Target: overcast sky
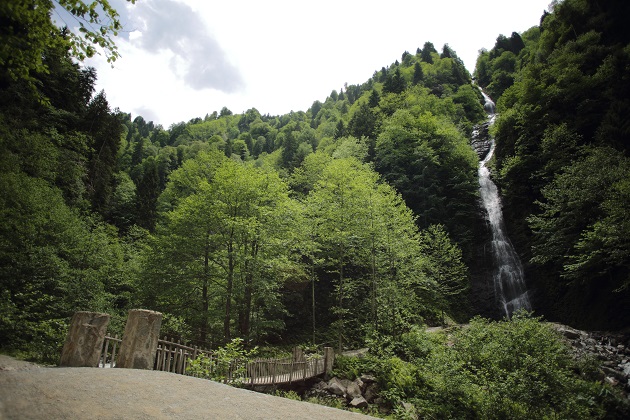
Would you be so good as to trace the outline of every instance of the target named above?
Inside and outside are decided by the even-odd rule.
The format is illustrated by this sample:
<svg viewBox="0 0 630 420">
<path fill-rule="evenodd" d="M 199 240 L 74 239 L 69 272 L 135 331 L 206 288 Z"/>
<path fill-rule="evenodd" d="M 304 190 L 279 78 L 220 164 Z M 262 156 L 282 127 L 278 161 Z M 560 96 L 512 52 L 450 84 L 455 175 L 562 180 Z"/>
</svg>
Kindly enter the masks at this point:
<svg viewBox="0 0 630 420">
<path fill-rule="evenodd" d="M 550 0 L 386 0 L 377 2 L 336 0 L 293 1 L 267 0 L 137 0 L 134 6 L 122 0 L 109 0 L 121 15 L 125 30 L 115 39 L 121 56 L 112 68 L 101 55 L 85 62 L 98 72 L 97 90 L 104 89 L 111 106 L 162 125 L 167 129 L 170 124 L 204 116 L 225 106 L 237 114 L 254 107 L 262 114 L 280 115 L 292 111 L 306 111 L 315 100 L 323 101 L 333 89 L 340 90 L 344 84 L 362 84 L 376 71 L 400 59 L 404 50 L 413 53 L 427 41 L 432 42 L 440 53 L 445 42 L 454 49 L 472 74 L 479 48 L 491 49 L 498 35 L 524 31 L 538 23 Z"/>
</svg>

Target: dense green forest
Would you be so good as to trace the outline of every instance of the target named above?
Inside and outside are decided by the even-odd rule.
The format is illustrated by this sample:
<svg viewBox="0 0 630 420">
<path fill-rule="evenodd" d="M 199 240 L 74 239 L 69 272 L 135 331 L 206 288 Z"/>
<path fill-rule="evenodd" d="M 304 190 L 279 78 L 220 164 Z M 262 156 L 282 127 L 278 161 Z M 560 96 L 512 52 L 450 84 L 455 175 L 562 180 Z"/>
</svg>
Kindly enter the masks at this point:
<svg viewBox="0 0 630 420">
<path fill-rule="evenodd" d="M 625 28 L 630 5 L 621 1 L 566 0 L 555 4 L 553 11 L 542 16 L 540 24 L 520 34 L 499 37 L 493 49 L 479 54 L 475 74 L 478 83 L 497 99 L 499 117 L 496 124 L 496 177 L 501 188 L 512 240 L 528 262 L 527 278 L 535 294 L 536 309 L 548 317 L 590 329 L 611 329 L 628 327 L 630 320 L 630 271 L 630 226 L 628 217 L 630 170 L 628 151 L 630 132 L 628 116 L 630 85 L 630 35 Z"/>
<path fill-rule="evenodd" d="M 128 309 L 140 307 L 163 312 L 162 332 L 213 349 L 239 336 L 248 345 L 326 344 L 341 349 L 368 346 L 374 351 L 371 368 L 390 378 L 390 401 L 412 400 L 427 415 L 449 417 L 465 411 L 483 417 L 527 418 L 527 412 L 574 417 L 603 417 L 610 394 L 587 368 L 575 366 L 552 332 L 535 319 L 519 313 L 513 322 L 494 323 L 476 318 L 454 337 L 429 338 L 418 326 L 470 321 L 480 310 L 470 292 L 484 218 L 479 205 L 478 157 L 469 144 L 474 126 L 486 120 L 482 95 L 456 52 L 445 44 L 439 52 L 430 41 L 374 72 L 368 81 L 334 90 L 322 101 L 316 99 L 307 110 L 272 117 L 252 108 L 238 115 L 226 108 L 166 128 L 109 106 L 105 92 L 95 92 L 96 72 L 77 61 L 95 53 L 89 43 L 99 43 L 114 61 L 118 54 L 109 36 L 121 28 L 112 9 L 102 11 L 113 22 L 100 34 L 79 38 L 50 22 L 51 1 L 0 4 L 0 276 L 0 347 L 24 357 L 56 363 L 71 315 L 78 309 L 111 313 L 114 332 L 121 332 Z M 563 0 L 541 18 L 540 24 L 509 37 L 500 35 L 493 49 L 480 51 L 473 79 L 497 101 L 496 154 L 491 167 L 503 196 L 505 216 L 512 240 L 525 263 L 535 313 L 584 328 L 619 329 L 629 326 L 630 200 L 630 162 L 627 152 L 630 87 L 630 36 L 624 29 L 630 6 L 624 1 Z M 93 9 L 78 7 L 70 12 L 99 21 Z M 514 391 L 495 379 L 508 377 L 522 392 Z M 527 364 L 510 351 L 518 348 L 528 353 Z"/>
<path fill-rule="evenodd" d="M 3 348 L 27 349 L 39 358 L 55 360 L 71 314 L 77 310 L 97 310 L 114 314 L 114 328 L 120 329 L 127 309 L 140 306 L 165 313 L 163 331 L 213 347 L 238 336 L 253 344 L 297 342 L 333 343 L 338 348 L 361 345 L 372 334 L 398 334 L 421 322 L 439 322 L 448 315 L 464 320 L 470 315 L 466 261 L 474 241 L 471 227 L 477 222 L 477 157 L 467 143 L 473 126 L 485 118 L 478 90 L 471 85 L 471 77 L 454 51 L 444 44 L 440 54 L 430 42 L 378 71 L 363 85 L 346 85 L 306 111 L 277 116 L 261 115 L 255 108 L 238 115 L 226 109 L 166 128 L 110 108 L 104 92 L 94 92 L 95 71 L 75 63 L 74 39 L 49 23 L 50 38 L 24 41 L 20 32 L 2 34 L 6 39 L 40 49 L 42 62 L 35 68 L 7 60 L 2 77 L 2 158 L 2 270 L 1 331 Z M 32 17 L 4 12 L 3 18 L 19 23 Z"/>
</svg>

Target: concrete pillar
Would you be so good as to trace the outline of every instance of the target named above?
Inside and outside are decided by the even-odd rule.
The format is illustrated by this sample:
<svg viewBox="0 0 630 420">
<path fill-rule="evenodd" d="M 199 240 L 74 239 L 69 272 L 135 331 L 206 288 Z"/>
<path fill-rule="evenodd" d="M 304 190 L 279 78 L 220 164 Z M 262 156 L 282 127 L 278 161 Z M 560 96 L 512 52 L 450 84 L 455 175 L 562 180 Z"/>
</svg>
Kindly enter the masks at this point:
<svg viewBox="0 0 630 420">
<path fill-rule="evenodd" d="M 129 311 L 127 322 L 125 328 L 116 366 L 120 368 L 143 369 L 153 369 L 161 324 L 162 314 L 154 311 L 134 309 Z"/>
<path fill-rule="evenodd" d="M 59 365 L 67 367 L 97 367 L 102 349 L 107 327 L 110 320 L 110 316 L 104 313 L 100 313 L 80 311 L 75 313 L 72 317 L 66 340 L 63 347 Z"/>
<path fill-rule="evenodd" d="M 325 347 L 324 350 L 324 377 L 325 379 L 329 379 L 331 375 L 333 369 L 334 359 L 335 358 L 334 351 L 332 347 Z"/>
</svg>

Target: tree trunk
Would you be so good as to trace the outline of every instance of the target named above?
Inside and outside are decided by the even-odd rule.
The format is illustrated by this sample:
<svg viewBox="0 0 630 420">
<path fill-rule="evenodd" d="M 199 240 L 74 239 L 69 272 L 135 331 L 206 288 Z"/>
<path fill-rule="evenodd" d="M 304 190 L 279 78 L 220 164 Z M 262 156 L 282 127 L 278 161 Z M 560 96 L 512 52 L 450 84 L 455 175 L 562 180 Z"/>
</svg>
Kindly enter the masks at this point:
<svg viewBox="0 0 630 420">
<path fill-rule="evenodd" d="M 377 306 L 376 302 L 377 292 L 376 260 L 376 256 L 375 241 L 374 235 L 372 235 L 371 260 L 371 274 L 372 280 L 371 301 L 372 319 L 375 331 L 378 331 L 378 327 Z"/>
<path fill-rule="evenodd" d="M 244 292 L 241 309 L 239 315 L 239 329 L 242 336 L 247 340 L 249 339 L 251 327 L 252 301 L 253 297 L 253 285 L 255 274 L 256 259 L 259 248 L 257 239 L 251 242 L 250 257 L 247 261 L 246 259 L 244 268 L 245 274 Z"/>
<path fill-rule="evenodd" d="M 200 338 L 201 342 L 205 342 L 207 338 L 208 328 L 209 306 L 208 288 L 209 268 L 209 250 L 210 246 L 209 241 L 207 236 L 206 241 L 204 260 L 204 268 L 202 290 L 202 315 Z"/>
<path fill-rule="evenodd" d="M 315 282 L 314 267 L 314 263 L 312 263 L 311 268 L 311 281 L 312 291 L 311 289 L 312 295 L 312 344 L 315 345 L 316 327 L 316 317 L 315 294 Z"/>
<path fill-rule="evenodd" d="M 339 320 L 338 341 L 338 350 L 340 353 L 342 352 L 344 321 L 343 310 L 343 288 L 344 284 L 343 269 L 343 258 L 340 259 L 339 274 L 339 284 L 338 299 L 339 317 L 338 322 Z"/>
<path fill-rule="evenodd" d="M 234 266 L 233 243 L 231 238 L 228 243 L 228 271 L 226 289 L 225 314 L 224 319 L 224 338 L 227 343 L 231 340 L 230 326 L 231 320 L 231 307 L 233 290 L 234 272 Z"/>
</svg>

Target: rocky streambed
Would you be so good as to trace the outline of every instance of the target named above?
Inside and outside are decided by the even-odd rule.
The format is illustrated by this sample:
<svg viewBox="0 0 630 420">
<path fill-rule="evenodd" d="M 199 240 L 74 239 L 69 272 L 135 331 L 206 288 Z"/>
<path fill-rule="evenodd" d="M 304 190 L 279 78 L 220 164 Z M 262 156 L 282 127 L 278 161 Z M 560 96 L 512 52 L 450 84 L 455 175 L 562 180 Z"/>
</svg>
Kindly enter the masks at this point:
<svg viewBox="0 0 630 420">
<path fill-rule="evenodd" d="M 618 389 L 628 398 L 630 394 L 630 332 L 607 332 L 593 331 L 589 332 L 575 329 L 562 324 L 550 323 L 568 342 L 576 358 L 583 359 L 589 357 L 593 358 L 599 366 L 600 380 Z"/>
</svg>

